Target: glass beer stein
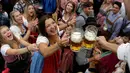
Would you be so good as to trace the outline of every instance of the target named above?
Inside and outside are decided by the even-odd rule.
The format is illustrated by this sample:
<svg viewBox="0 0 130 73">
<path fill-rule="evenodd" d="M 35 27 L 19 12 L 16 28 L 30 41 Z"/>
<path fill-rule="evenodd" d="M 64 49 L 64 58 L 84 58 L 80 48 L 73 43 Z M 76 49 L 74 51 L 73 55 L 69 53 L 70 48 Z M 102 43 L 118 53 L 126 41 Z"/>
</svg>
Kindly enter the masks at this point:
<svg viewBox="0 0 130 73">
<path fill-rule="evenodd" d="M 88 25 L 86 28 L 84 36 L 85 38 L 83 44 L 83 46 L 87 49 L 92 49 L 94 46 L 96 39 L 98 31 L 98 28 L 96 26 L 92 25 Z"/>
<path fill-rule="evenodd" d="M 79 28 L 74 28 L 76 29 L 72 30 L 70 38 L 70 47 L 73 52 L 78 52 L 82 46 L 82 42 L 83 34 L 84 34 L 83 30 Z"/>
</svg>

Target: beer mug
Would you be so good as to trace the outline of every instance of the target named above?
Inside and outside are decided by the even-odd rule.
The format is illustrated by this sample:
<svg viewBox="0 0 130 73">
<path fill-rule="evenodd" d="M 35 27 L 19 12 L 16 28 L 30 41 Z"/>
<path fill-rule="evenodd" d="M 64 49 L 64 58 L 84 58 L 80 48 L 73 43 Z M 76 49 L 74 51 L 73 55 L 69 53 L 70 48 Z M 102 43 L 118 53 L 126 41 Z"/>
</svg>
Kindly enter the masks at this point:
<svg viewBox="0 0 130 73">
<path fill-rule="evenodd" d="M 70 40 L 70 47 L 72 51 L 77 52 L 79 51 L 82 46 L 82 41 L 84 33 L 84 31 L 83 30 L 79 28 L 76 28 L 72 30 L 70 38 L 71 42 Z"/>
<path fill-rule="evenodd" d="M 86 28 L 84 36 L 85 38 L 83 44 L 84 42 L 83 46 L 87 49 L 92 49 L 94 47 L 94 43 L 95 43 L 98 31 L 98 28 L 96 26 L 92 25 L 88 25 Z"/>
</svg>

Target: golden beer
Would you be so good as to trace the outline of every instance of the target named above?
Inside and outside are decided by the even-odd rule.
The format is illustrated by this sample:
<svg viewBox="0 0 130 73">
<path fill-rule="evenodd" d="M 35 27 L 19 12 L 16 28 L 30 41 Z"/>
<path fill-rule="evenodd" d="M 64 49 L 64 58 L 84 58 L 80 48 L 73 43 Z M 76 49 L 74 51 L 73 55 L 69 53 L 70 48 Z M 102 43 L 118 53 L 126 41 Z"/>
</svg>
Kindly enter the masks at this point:
<svg viewBox="0 0 130 73">
<path fill-rule="evenodd" d="M 82 45 L 83 31 L 81 29 L 78 28 L 74 29 L 72 33 L 71 34 L 70 40 L 71 38 L 70 46 L 71 50 L 75 52 L 78 52 L 82 46 Z"/>
</svg>

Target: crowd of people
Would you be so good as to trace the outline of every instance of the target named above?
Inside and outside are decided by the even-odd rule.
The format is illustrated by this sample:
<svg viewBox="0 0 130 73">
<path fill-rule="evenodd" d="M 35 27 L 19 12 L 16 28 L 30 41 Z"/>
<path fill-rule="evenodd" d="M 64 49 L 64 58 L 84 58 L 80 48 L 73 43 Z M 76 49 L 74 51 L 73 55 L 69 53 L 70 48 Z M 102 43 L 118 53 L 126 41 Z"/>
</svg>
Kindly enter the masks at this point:
<svg viewBox="0 0 130 73">
<path fill-rule="evenodd" d="M 0 0 L 0 72 L 3 73 L 130 73 L 130 56 L 129 58 L 130 52 L 130 7 L 130 0 Z"/>
</svg>

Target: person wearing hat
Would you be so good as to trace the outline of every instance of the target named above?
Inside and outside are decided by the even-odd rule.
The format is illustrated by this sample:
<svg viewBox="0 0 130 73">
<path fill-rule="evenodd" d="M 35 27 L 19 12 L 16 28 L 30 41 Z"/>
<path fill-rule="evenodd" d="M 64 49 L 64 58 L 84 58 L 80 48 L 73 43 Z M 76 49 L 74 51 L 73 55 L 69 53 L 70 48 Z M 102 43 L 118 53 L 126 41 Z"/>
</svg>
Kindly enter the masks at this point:
<svg viewBox="0 0 130 73">
<path fill-rule="evenodd" d="M 108 14 L 105 19 L 104 22 L 104 30 L 108 32 L 106 33 L 110 34 L 107 36 L 110 36 L 106 38 L 109 40 L 112 40 L 113 39 L 117 36 L 118 36 L 119 33 L 122 25 L 123 19 L 123 18 L 119 12 L 121 7 L 121 3 L 116 1 L 113 3 L 113 7 L 109 13 L 108 11 Z"/>
<path fill-rule="evenodd" d="M 82 28 L 86 23 L 87 18 L 90 16 L 94 16 L 93 9 L 93 4 L 90 2 L 85 2 L 82 6 L 83 10 L 76 19 L 76 28 Z"/>
</svg>

